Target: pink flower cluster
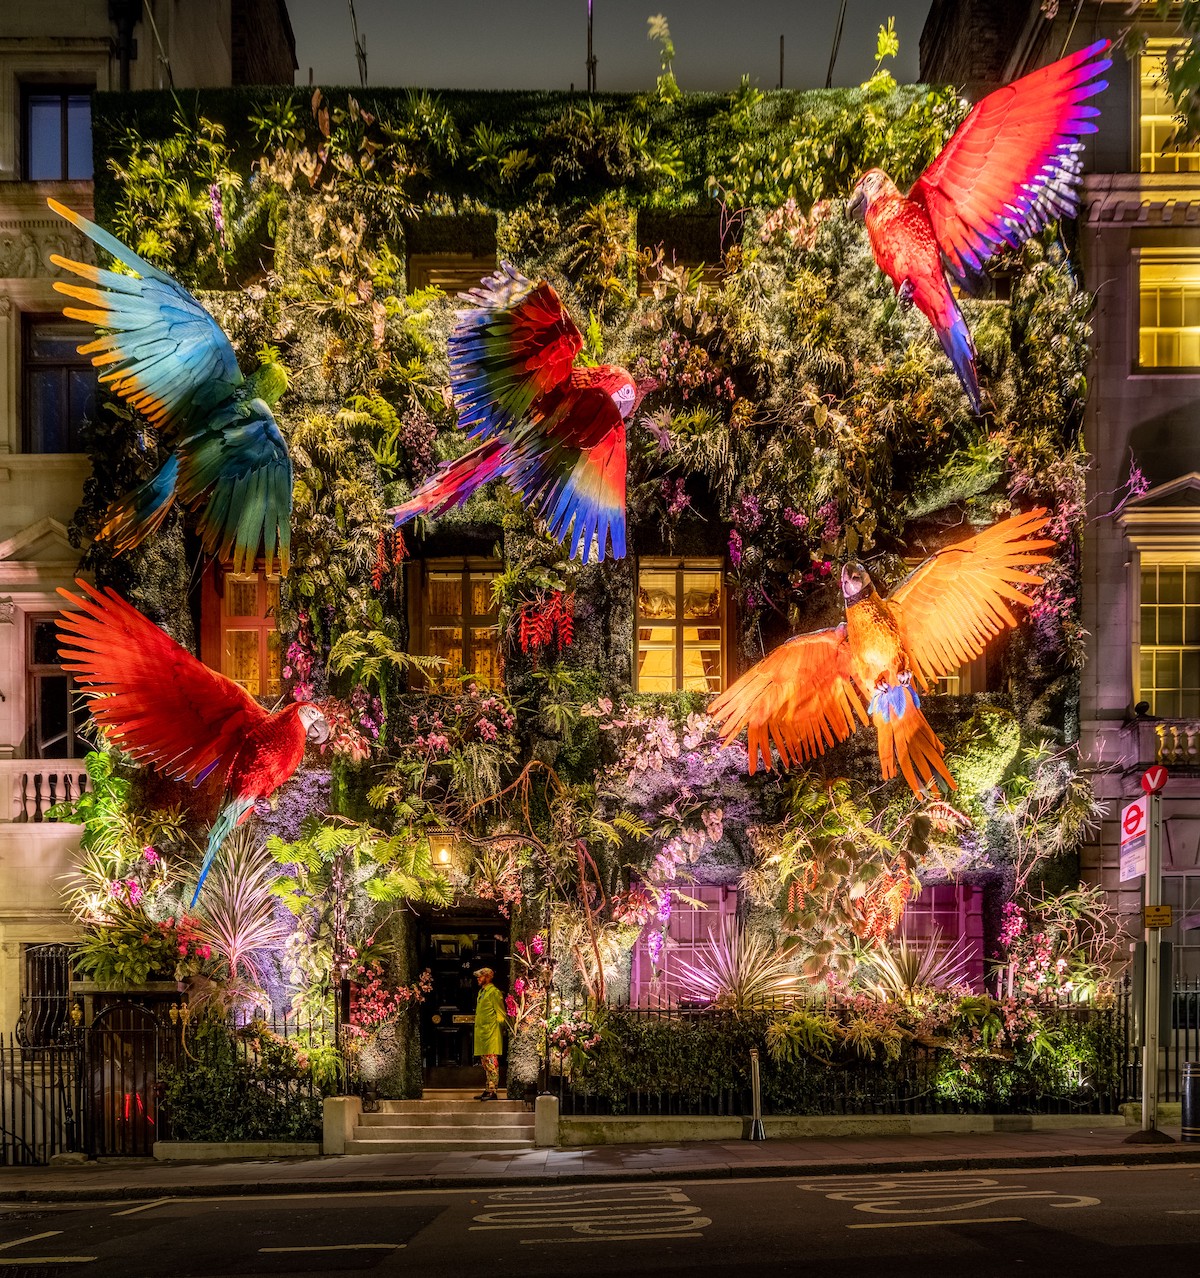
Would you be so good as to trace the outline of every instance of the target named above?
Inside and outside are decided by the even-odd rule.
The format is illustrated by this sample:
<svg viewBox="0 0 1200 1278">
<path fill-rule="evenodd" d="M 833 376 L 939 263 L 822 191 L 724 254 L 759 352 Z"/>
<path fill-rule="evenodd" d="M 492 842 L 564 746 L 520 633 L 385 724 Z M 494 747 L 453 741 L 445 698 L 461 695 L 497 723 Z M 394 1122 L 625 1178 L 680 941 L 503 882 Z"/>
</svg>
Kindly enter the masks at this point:
<svg viewBox="0 0 1200 1278">
<path fill-rule="evenodd" d="M 706 348 L 672 329 L 660 342 L 657 361 L 640 359 L 637 371 L 639 376 L 654 375 L 662 385 L 669 385 L 678 391 L 680 399 L 685 402 L 704 395 L 733 402 L 736 398 L 736 388 L 720 364 L 714 362 Z"/>
<path fill-rule="evenodd" d="M 284 679 L 296 681 L 292 688 L 292 696 L 295 701 L 311 701 L 313 696 L 311 677 L 316 658 L 312 636 L 310 619 L 307 612 L 300 610 L 296 637 L 289 643 L 282 672 Z"/>
<path fill-rule="evenodd" d="M 382 964 L 373 962 L 357 967 L 352 975 L 350 1017 L 347 1030 L 361 1037 L 376 1032 L 386 1024 L 395 1021 L 408 1007 L 418 1005 L 433 988 L 432 975 L 429 969 L 425 970 L 414 984 L 390 987 L 384 983 Z"/>
</svg>

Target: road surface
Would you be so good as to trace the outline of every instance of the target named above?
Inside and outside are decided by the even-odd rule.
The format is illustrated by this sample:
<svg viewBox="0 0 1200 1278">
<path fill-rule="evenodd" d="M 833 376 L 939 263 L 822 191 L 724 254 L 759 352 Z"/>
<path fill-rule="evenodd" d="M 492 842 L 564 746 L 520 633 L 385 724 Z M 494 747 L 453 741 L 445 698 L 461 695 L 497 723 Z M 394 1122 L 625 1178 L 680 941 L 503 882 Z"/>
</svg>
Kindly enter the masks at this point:
<svg viewBox="0 0 1200 1278">
<path fill-rule="evenodd" d="M 1162 1167 L 924 1173 L 882 1175 L 583 1185 L 461 1190 L 166 1199 L 143 1203 L 22 1204 L 0 1209 L 0 1276 L 26 1274 L 126 1278 L 209 1278 L 216 1275 L 417 1274 L 425 1278 L 519 1274 L 523 1278 L 545 1275 L 806 1274 L 827 1278 L 847 1276 L 945 1278 L 976 1274 L 1073 1276 L 1200 1275 L 1200 1167 Z"/>
</svg>

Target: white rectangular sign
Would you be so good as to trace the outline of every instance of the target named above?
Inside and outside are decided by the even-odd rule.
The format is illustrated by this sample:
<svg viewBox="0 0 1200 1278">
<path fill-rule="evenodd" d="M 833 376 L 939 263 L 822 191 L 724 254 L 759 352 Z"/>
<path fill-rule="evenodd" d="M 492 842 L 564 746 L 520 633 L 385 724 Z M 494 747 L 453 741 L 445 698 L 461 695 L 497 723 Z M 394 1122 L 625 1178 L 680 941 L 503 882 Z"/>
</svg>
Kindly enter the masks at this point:
<svg viewBox="0 0 1200 1278">
<path fill-rule="evenodd" d="M 1123 883 L 1145 876 L 1148 842 L 1148 797 L 1144 796 L 1127 805 L 1121 810 L 1120 832 L 1120 860 L 1119 881 Z"/>
</svg>

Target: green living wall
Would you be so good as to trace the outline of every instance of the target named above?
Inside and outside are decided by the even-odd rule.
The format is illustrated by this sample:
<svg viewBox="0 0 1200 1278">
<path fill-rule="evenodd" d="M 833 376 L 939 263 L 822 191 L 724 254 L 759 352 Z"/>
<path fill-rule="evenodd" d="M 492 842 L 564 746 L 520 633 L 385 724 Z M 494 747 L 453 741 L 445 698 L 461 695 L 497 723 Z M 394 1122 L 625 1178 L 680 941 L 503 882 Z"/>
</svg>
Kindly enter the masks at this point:
<svg viewBox="0 0 1200 1278">
<path fill-rule="evenodd" d="M 623 990 L 633 941 L 665 927 L 671 900 L 694 883 L 740 884 L 747 925 L 783 943 L 808 977 L 848 976 L 922 882 L 966 875 L 987 886 L 992 941 L 1001 935 L 1006 897 L 1032 908 L 1042 889 L 1073 881 L 1075 847 L 1092 805 L 1074 764 L 1081 645 L 1077 593 L 1085 459 L 1080 438 L 1089 313 L 1061 233 L 1054 229 L 996 262 L 987 296 L 964 301 L 990 411 L 976 419 L 924 319 L 899 308 L 843 201 L 861 171 L 879 164 L 903 186 L 931 160 L 965 109 L 950 90 L 892 84 L 886 75 L 857 90 L 673 96 L 254 89 L 99 96 L 95 116 L 97 220 L 198 293 L 230 333 L 247 372 L 259 358 L 280 361 L 290 382 L 277 410 L 296 465 L 293 561 L 281 602 L 288 693 L 329 699 L 336 747 L 303 772 L 256 828 L 276 834 L 305 930 L 306 963 L 275 965 L 293 996 L 330 957 L 328 866 L 353 843 L 355 890 L 375 884 L 356 925 L 376 941 L 381 899 L 500 900 L 525 939 L 551 920 L 560 984 L 610 996 Z M 631 693 L 636 556 L 720 556 L 726 564 L 732 671 L 794 633 L 837 622 L 840 562 L 861 557 L 883 586 L 962 531 L 1034 505 L 1048 506 L 1058 548 L 1024 625 L 992 646 L 987 690 L 925 702 L 961 788 L 942 802 L 920 802 L 882 777 L 866 731 L 804 770 L 745 777 L 745 749 L 719 747 L 698 693 L 654 698 Z M 411 254 L 493 255 L 552 282 L 586 334 L 585 359 L 618 362 L 659 384 L 630 426 L 628 560 L 571 564 L 501 484 L 429 527 L 392 535 L 386 513 L 443 460 L 464 451 L 448 388 L 446 342 L 457 303 L 436 290 L 406 287 Z M 408 621 L 414 562 L 447 554 L 497 557 L 505 692 L 475 688 L 438 696 L 414 692 Z M 156 539 L 116 561 L 92 542 L 87 564 L 186 641 L 198 624 L 197 545 L 184 517 L 173 513 Z M 97 533 L 105 505 L 156 466 L 164 443 L 124 410 L 103 413 L 88 438 L 96 470 L 72 531 L 81 542 Z M 452 830 L 461 853 L 444 873 L 429 860 L 429 830 Z M 1082 973 L 1078 932 L 1047 914 L 1043 930 Z M 409 939 L 388 958 L 396 981 L 416 978 Z M 353 833 L 313 844 L 309 816 Z"/>
</svg>

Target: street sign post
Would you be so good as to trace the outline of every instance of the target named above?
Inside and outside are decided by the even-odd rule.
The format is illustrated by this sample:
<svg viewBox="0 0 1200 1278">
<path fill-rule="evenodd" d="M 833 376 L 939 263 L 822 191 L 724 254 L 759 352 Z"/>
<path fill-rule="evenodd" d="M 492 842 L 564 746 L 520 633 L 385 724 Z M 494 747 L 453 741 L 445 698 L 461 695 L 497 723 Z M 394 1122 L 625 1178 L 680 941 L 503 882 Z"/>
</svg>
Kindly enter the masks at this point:
<svg viewBox="0 0 1200 1278">
<path fill-rule="evenodd" d="M 1141 783 L 1146 796 L 1124 807 L 1121 819 L 1121 881 L 1143 875 L 1143 919 L 1146 957 L 1145 966 L 1144 1032 L 1142 1062 L 1142 1128 L 1127 1139 L 1137 1142 L 1170 1142 L 1171 1138 L 1157 1129 L 1161 998 L 1162 927 L 1170 925 L 1170 910 L 1165 911 L 1162 902 L 1161 851 L 1161 791 L 1168 778 L 1166 767 L 1155 765 L 1144 772 Z M 1140 869 L 1133 868 L 1142 857 Z"/>
<path fill-rule="evenodd" d="M 1121 811 L 1120 858 L 1119 880 L 1124 883 L 1145 875 L 1149 837 L 1148 822 L 1149 797 L 1144 797 L 1127 804 Z"/>
</svg>

